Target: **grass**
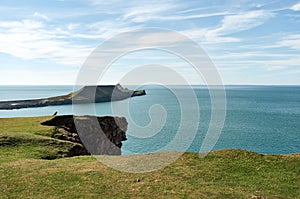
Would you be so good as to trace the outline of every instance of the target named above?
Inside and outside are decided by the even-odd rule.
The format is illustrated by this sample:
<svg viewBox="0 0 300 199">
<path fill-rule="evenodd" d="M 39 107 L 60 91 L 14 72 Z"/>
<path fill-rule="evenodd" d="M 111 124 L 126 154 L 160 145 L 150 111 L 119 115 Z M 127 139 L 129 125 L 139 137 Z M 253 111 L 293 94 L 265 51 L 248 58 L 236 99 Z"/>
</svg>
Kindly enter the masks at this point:
<svg viewBox="0 0 300 199">
<path fill-rule="evenodd" d="M 50 137 L 53 132 L 53 128 L 40 125 L 40 122 L 51 118 L 49 117 L 37 117 L 35 118 L 22 118 L 0 119 L 0 124 L 1 128 L 0 133 L 0 163 L 24 159 L 54 159 L 72 156 L 75 150 L 81 147 L 81 145 L 70 142 L 54 139 Z"/>
<path fill-rule="evenodd" d="M 111 168 L 99 162 L 90 156 L 81 156 L 71 157 L 70 150 L 74 147 L 73 143 L 58 140 L 49 137 L 53 129 L 39 125 L 40 122 L 49 119 L 49 117 L 38 117 L 34 118 L 22 118 L 0 119 L 0 198 L 254 198 L 260 196 L 267 198 L 300 198 L 300 154 L 288 155 L 264 155 L 242 150 L 223 150 L 210 152 L 205 158 L 201 158 L 195 153 L 186 153 L 175 162 L 162 169 L 152 172 L 136 174 L 122 172 Z"/>
</svg>

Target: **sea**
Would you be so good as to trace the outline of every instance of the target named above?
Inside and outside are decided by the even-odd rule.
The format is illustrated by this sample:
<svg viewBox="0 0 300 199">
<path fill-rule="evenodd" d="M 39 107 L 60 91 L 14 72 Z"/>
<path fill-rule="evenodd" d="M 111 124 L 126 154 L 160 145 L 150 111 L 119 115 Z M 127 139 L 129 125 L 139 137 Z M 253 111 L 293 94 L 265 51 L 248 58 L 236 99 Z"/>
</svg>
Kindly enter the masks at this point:
<svg viewBox="0 0 300 199">
<path fill-rule="evenodd" d="M 212 120 L 212 101 L 209 89 L 205 86 L 191 86 L 195 95 L 189 95 L 190 89 L 184 86 L 167 87 L 156 85 L 145 85 L 138 88 L 146 90 L 147 95 L 132 98 L 121 101 L 78 105 L 75 108 L 71 105 L 53 106 L 12 110 L 0 110 L 0 118 L 46 116 L 53 115 L 56 111 L 59 115 L 72 114 L 105 116 L 103 115 L 125 116 L 128 122 L 127 140 L 123 142 L 122 154 L 137 154 L 160 151 L 176 150 L 181 151 L 199 152 L 204 143 L 206 137 L 213 137 L 213 141 L 208 143 L 212 150 L 233 148 L 248 150 L 263 154 L 287 154 L 300 152 L 300 86 L 271 86 L 229 85 L 225 86 L 226 100 L 226 107 L 222 110 L 226 113 L 220 133 L 209 136 L 208 128 L 216 124 Z M 0 101 L 13 100 L 36 99 L 67 94 L 73 91 L 73 86 L 0 86 Z M 189 104 L 189 100 L 197 102 L 198 109 Z M 177 91 L 184 95 L 176 95 Z M 182 96 L 184 96 L 184 101 L 182 106 Z M 183 106 L 188 107 L 183 112 Z M 188 114 L 182 113 L 187 110 Z M 195 109 L 199 115 L 195 114 Z"/>
</svg>

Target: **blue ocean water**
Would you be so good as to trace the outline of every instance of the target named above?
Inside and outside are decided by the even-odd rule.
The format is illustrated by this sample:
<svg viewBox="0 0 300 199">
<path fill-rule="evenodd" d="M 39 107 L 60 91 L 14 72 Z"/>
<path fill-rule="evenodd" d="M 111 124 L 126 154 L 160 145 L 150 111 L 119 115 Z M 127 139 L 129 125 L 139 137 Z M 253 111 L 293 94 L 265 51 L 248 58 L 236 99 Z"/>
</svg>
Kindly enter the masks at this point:
<svg viewBox="0 0 300 199">
<path fill-rule="evenodd" d="M 300 86 L 226 86 L 226 97 L 227 103 L 225 123 L 221 134 L 216 144 L 213 149 L 234 148 L 244 149 L 266 154 L 283 154 L 300 152 Z M 97 115 L 109 115 L 126 116 L 129 123 L 128 127 L 127 136 L 128 140 L 123 143 L 122 150 L 123 154 L 141 153 L 159 151 L 171 142 L 175 137 L 181 121 L 181 113 L 180 100 L 174 95 L 174 89 L 184 93 L 185 87 L 178 87 L 169 89 L 157 86 L 144 86 L 147 95 L 116 102 L 99 103 L 92 106 L 95 110 Z M 195 136 L 189 139 L 182 139 L 182 143 L 178 143 L 178 147 L 174 150 L 181 150 L 188 145 L 188 151 L 198 152 L 208 129 L 211 117 L 211 102 L 209 93 L 206 87 L 200 86 L 193 86 L 199 104 L 200 120 L 197 121 L 193 115 L 189 116 L 189 120 L 183 128 L 186 129 L 186 135 L 189 136 L 189 125 L 199 123 L 197 132 Z M 0 86 L 0 101 L 6 100 L 29 99 L 55 96 L 66 94 L 73 91 L 73 86 Z M 57 111 L 59 115 L 68 114 L 73 114 L 73 110 L 71 105 L 55 106 L 14 110 L 0 110 L 0 117 L 22 117 L 51 115 Z M 91 105 L 80 105 L 80 114 L 91 114 Z M 151 111 L 156 110 L 158 104 L 159 111 L 151 116 Z M 129 111 L 130 115 L 125 114 L 126 110 Z M 192 143 L 183 143 L 188 140 Z"/>
</svg>

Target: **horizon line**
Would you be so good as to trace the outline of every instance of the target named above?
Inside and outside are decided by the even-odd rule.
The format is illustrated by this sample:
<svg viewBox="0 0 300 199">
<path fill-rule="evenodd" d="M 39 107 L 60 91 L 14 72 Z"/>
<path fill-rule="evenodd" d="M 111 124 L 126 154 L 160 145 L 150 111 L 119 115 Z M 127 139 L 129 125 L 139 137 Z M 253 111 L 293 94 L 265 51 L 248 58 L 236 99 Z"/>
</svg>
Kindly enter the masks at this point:
<svg viewBox="0 0 300 199">
<path fill-rule="evenodd" d="M 198 84 L 184 84 L 186 85 L 180 84 L 165 84 L 168 86 L 300 86 L 300 84 L 216 84 L 212 85 Z M 23 85 L 17 84 L 0 84 L 0 86 L 97 86 L 94 84 L 84 84 L 80 85 L 72 84 L 27 84 Z M 140 86 L 151 85 L 155 85 L 159 86 L 161 84 L 145 84 L 141 85 L 135 84 L 122 84 L 120 85 L 129 86 Z M 98 86 L 116 85 L 118 84 L 99 84 Z"/>
</svg>

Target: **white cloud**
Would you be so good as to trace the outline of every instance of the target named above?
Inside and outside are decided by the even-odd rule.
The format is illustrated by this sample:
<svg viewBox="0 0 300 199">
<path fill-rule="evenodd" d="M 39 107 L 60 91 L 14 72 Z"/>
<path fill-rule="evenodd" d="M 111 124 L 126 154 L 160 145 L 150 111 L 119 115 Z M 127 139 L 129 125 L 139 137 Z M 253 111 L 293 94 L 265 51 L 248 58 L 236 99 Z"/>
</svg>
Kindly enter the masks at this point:
<svg viewBox="0 0 300 199">
<path fill-rule="evenodd" d="M 39 70 L 1 70 L 0 86 L 1 85 L 62 85 L 66 84 L 73 85 L 75 82 L 78 71 L 76 70 L 51 70 L 50 67 L 47 71 L 47 69 Z"/>
<path fill-rule="evenodd" d="M 188 15 L 184 15 L 168 16 L 159 18 L 159 19 L 164 20 L 180 20 L 195 19 L 211 17 L 217 16 L 221 16 L 231 14 L 228 12 L 218 12 L 220 13 L 216 12 L 218 13 L 214 13 L 200 14 Z"/>
<path fill-rule="evenodd" d="M 26 20 L 16 21 L 0 21 L 0 28 L 11 29 L 9 30 L 13 29 L 22 28 L 30 30 L 35 29 L 42 28 L 44 26 L 42 22 L 36 21 L 25 19 Z"/>
<path fill-rule="evenodd" d="M 117 34 L 124 32 L 125 32 L 139 28 L 141 26 L 137 26 L 126 23 L 122 21 L 104 20 L 105 21 L 101 21 L 89 24 L 86 25 L 86 31 L 82 34 L 76 34 L 73 36 L 81 38 L 102 39 L 106 39 L 111 38 Z"/>
<path fill-rule="evenodd" d="M 24 59 L 48 59 L 57 63 L 66 65 L 79 66 L 82 64 L 89 54 L 96 46 L 99 42 L 112 37 L 119 33 L 129 31 L 135 28 L 134 26 L 129 26 L 125 23 L 120 22 L 116 23 L 108 20 L 89 24 L 70 23 L 64 26 L 62 24 L 59 26 L 49 26 L 47 21 L 44 22 L 25 19 L 26 20 L 14 21 L 0 21 L 0 52 L 12 55 Z M 77 43 L 78 39 L 83 42 L 89 41 L 90 45 Z M 93 40 L 97 41 L 93 44 L 91 41 Z M 76 38 L 76 42 L 72 39 Z"/>
<path fill-rule="evenodd" d="M 154 2 L 149 3 L 151 4 L 147 3 L 142 5 L 131 6 L 130 8 L 125 9 L 125 13 L 119 13 L 123 16 L 120 19 L 123 21 L 129 21 L 137 23 L 142 23 L 153 20 L 158 21 L 175 21 L 195 19 L 211 17 L 231 14 L 233 14 L 226 11 L 222 12 L 204 13 L 188 14 L 192 10 L 205 10 L 206 8 L 185 10 L 185 5 L 183 4 L 179 4 L 175 2 L 168 3 Z"/>
<path fill-rule="evenodd" d="M 80 25 L 80 24 L 71 23 L 67 25 L 67 29 L 69 30 L 73 30 L 81 26 Z"/>
<path fill-rule="evenodd" d="M 194 1 L 188 2 L 168 0 L 163 2 L 156 0 L 149 2 L 135 0 L 126 2 L 118 0 L 107 1 L 97 0 L 81 1 L 80 6 L 76 4 L 72 9 L 61 7 L 45 9 L 33 6 L 24 11 L 20 8 L 0 7 L 3 12 L 3 18 L 0 22 L 0 52 L 5 53 L 24 59 L 49 61 L 59 63 L 59 66 L 65 65 L 80 66 L 86 57 L 99 43 L 120 33 L 143 27 L 155 26 L 174 29 L 198 42 L 214 54 L 213 59 L 222 70 L 232 70 L 247 67 L 251 70 L 257 68 L 270 71 L 275 70 L 298 68 L 299 64 L 300 35 L 296 32 L 294 36 L 281 31 L 294 31 L 288 28 L 297 25 L 296 21 L 287 20 L 286 29 L 280 28 L 285 24 L 279 24 L 275 27 L 265 22 L 281 11 L 291 9 L 289 13 L 296 14 L 300 9 L 300 2 L 292 6 L 288 5 L 284 8 L 273 2 L 258 3 L 247 1 L 240 3 L 230 1 L 221 3 L 211 2 L 206 3 Z M 175 43 L 180 43 L 180 39 L 161 34 L 157 34 L 148 40 L 142 40 L 135 46 L 155 44 L 156 38 L 161 38 L 165 45 L 172 44 L 169 40 Z M 239 32 L 252 29 L 261 25 L 269 25 L 263 30 L 271 30 L 272 34 L 264 35 L 265 39 L 256 37 L 246 32 L 239 34 Z M 169 59 L 165 62 L 170 62 L 173 67 L 181 67 L 182 63 L 172 63 Z M 139 58 L 147 61 L 155 57 L 145 57 Z M 283 16 L 278 14 L 272 23 L 276 23 L 276 20 Z M 261 33 L 258 28 L 255 36 L 261 37 Z M 282 41 L 278 42 L 283 34 L 288 35 Z M 127 50 L 121 46 L 117 51 Z M 126 64 L 131 65 L 135 64 L 134 60 Z M 127 40 L 123 39 L 121 42 L 126 44 Z M 250 39 L 243 41 L 244 37 Z"/>
<path fill-rule="evenodd" d="M 57 63 L 71 65 L 81 65 L 91 50 L 91 48 L 87 46 L 83 45 L 77 45 L 69 42 L 65 40 L 64 41 L 59 38 L 67 37 L 57 29 L 51 30 L 47 30 L 44 23 L 30 20 L 23 20 L 21 21 L 0 21 L 0 29 L 2 29 L 0 33 L 0 52 L 5 53 L 24 59 L 48 59 L 53 61 Z"/>
<path fill-rule="evenodd" d="M 49 21 L 49 17 L 43 14 L 36 12 L 35 12 L 33 16 L 39 18 L 41 18 L 47 21 L 48 19 Z"/>
<path fill-rule="evenodd" d="M 264 61 L 268 66 L 277 67 L 300 67 L 300 57 L 299 56 L 292 58 L 288 59 L 272 60 Z"/>
<path fill-rule="evenodd" d="M 157 14 L 153 15 L 153 14 L 146 15 L 142 15 L 136 16 L 132 19 L 130 19 L 134 22 L 144 22 L 152 20 L 159 21 L 176 21 L 187 20 L 205 18 L 219 16 L 230 14 L 230 13 L 225 12 L 222 12 L 218 13 L 201 14 L 187 15 L 173 15 L 161 14 Z"/>
<path fill-rule="evenodd" d="M 236 14 L 232 14 L 224 12 L 225 13 L 219 13 L 219 15 L 226 15 L 221 22 L 218 28 L 207 28 L 193 29 L 182 31 L 181 32 L 186 35 L 196 40 L 206 43 L 211 44 L 222 43 L 235 42 L 239 42 L 240 40 L 239 38 L 228 36 L 228 35 L 246 30 L 251 29 L 263 24 L 267 20 L 273 16 L 273 14 L 267 11 L 252 11 L 248 12 Z"/>
<path fill-rule="evenodd" d="M 274 65 L 276 66 L 267 66 L 266 69 L 268 71 L 272 71 L 281 70 L 287 68 L 284 66 L 278 66 Z"/>
<path fill-rule="evenodd" d="M 300 2 L 296 4 L 291 7 L 290 9 L 296 11 L 300 11 Z"/>
<path fill-rule="evenodd" d="M 225 16 L 220 27 L 209 32 L 208 34 L 217 35 L 226 35 L 242 31 L 251 29 L 256 27 L 265 23 L 265 21 L 272 17 L 274 14 L 267 11 L 263 11 L 259 10 L 261 11 L 254 11 L 233 15 Z"/>
<path fill-rule="evenodd" d="M 218 28 L 208 32 L 207 35 L 208 41 L 215 42 L 236 42 L 240 40 L 238 38 L 228 37 L 224 37 L 224 35 L 232 34 L 238 32 L 246 30 L 251 29 L 260 25 L 261 25 L 268 19 L 272 16 L 272 14 L 267 12 L 259 11 L 251 11 L 253 12 L 249 12 L 235 15 L 225 16 L 223 20 L 222 21 L 222 25 Z"/>
<path fill-rule="evenodd" d="M 285 46 L 298 50 L 300 50 L 300 34 L 295 34 L 297 35 L 290 35 L 285 39 L 280 42 L 279 43 L 280 46 Z"/>
<path fill-rule="evenodd" d="M 234 69 L 234 68 L 238 70 L 244 67 L 259 69 L 260 68 L 269 71 L 277 70 L 281 70 L 289 68 L 295 70 L 300 67 L 299 62 L 300 61 L 299 57 L 293 57 L 286 59 L 281 59 L 275 60 L 277 59 L 269 60 L 255 60 L 251 59 L 247 60 L 239 60 L 231 59 L 230 55 L 228 55 L 229 59 L 217 60 L 212 59 L 216 65 L 221 69 L 225 69 L 229 67 L 229 68 Z"/>
<path fill-rule="evenodd" d="M 123 21 L 129 20 L 135 22 L 139 22 L 139 23 L 148 21 L 150 20 L 159 18 L 159 16 L 163 15 L 167 15 L 170 11 L 175 9 L 177 6 L 176 4 L 164 3 L 159 3 L 159 7 L 156 3 L 150 3 L 152 4 L 147 4 L 135 6 L 130 8 L 125 11 L 125 13 L 122 18 Z"/>
<path fill-rule="evenodd" d="M 221 43 L 236 42 L 241 41 L 237 38 L 231 37 L 219 36 L 215 34 L 211 34 L 211 32 L 212 30 L 207 29 L 203 29 L 199 28 L 201 29 L 193 29 L 189 30 L 181 31 L 181 33 L 191 38 L 192 39 L 202 43 L 203 44 L 212 44 Z"/>
</svg>

